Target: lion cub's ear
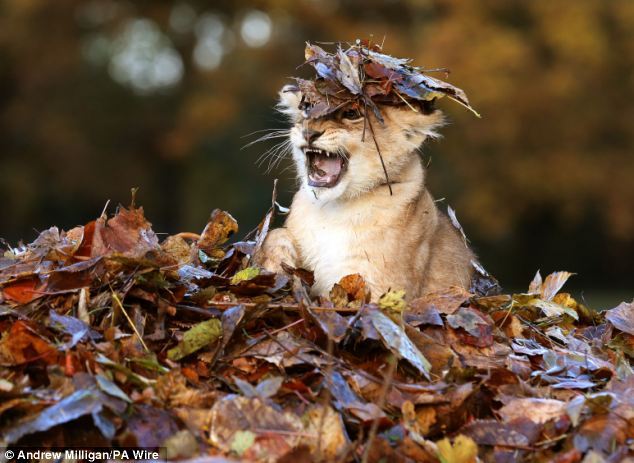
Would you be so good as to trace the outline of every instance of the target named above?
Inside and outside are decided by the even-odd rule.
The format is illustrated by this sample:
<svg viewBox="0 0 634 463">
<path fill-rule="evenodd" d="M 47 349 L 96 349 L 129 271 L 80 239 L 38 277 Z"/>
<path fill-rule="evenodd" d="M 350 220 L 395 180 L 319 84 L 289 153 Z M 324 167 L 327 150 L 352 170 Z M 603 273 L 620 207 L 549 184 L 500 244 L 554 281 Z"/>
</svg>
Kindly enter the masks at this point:
<svg viewBox="0 0 634 463">
<path fill-rule="evenodd" d="M 284 86 L 279 93 L 279 101 L 277 105 L 277 110 L 282 113 L 288 116 L 290 120 L 294 123 L 300 120 L 302 112 L 299 107 L 302 97 L 301 91 L 299 89 L 296 85 L 289 84 Z"/>
</svg>

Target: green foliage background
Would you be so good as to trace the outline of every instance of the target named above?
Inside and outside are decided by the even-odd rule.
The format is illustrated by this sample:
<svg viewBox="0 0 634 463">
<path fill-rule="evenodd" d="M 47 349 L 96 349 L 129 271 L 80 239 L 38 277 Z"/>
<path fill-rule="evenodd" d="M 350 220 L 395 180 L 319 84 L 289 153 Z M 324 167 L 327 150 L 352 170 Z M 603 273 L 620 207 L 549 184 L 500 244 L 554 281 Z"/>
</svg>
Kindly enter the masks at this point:
<svg viewBox="0 0 634 463">
<path fill-rule="evenodd" d="M 424 152 L 430 164 L 429 185 L 435 195 L 454 207 L 483 262 L 510 288 L 522 288 L 538 267 L 545 273 L 562 268 L 579 273 L 570 283 L 597 293 L 630 291 L 634 250 L 634 103 L 634 2 L 627 0 L 543 0 L 510 2 L 503 0 L 350 0 L 174 1 L 69 0 L 3 0 L 0 7 L 0 236 L 12 241 L 33 239 L 35 232 L 54 224 L 67 229 L 99 215 L 107 199 L 127 203 L 131 186 L 140 186 L 139 200 L 158 232 L 200 231 L 213 207 L 222 207 L 236 216 L 244 233 L 253 227 L 268 207 L 273 177 L 282 177 L 282 202 L 289 203 L 293 188 L 292 173 L 284 163 L 270 174 L 254 162 L 271 144 L 264 143 L 241 151 L 251 132 L 285 125 L 272 111 L 277 90 L 293 75 L 310 75 L 309 68 L 295 69 L 302 62 L 304 41 L 331 41 L 373 36 L 391 55 L 412 57 L 418 66 L 451 68 L 450 82 L 464 89 L 483 118 L 479 120 L 449 101 L 440 103 L 451 123 L 444 130 L 445 140 L 427 145 Z M 160 68 L 157 55 L 167 59 Z"/>
</svg>

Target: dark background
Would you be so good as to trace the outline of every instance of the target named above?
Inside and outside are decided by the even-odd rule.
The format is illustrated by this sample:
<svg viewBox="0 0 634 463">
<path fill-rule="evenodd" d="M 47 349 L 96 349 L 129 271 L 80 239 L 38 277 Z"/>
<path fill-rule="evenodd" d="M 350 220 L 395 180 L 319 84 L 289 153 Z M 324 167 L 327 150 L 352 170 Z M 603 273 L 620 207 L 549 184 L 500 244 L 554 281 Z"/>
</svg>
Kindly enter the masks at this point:
<svg viewBox="0 0 634 463">
<path fill-rule="evenodd" d="M 273 110 L 277 90 L 293 75 L 310 75 L 310 69 L 302 68 L 304 41 L 346 41 L 370 37 L 385 44 L 386 53 L 413 58 L 416 65 L 451 68 L 450 82 L 464 89 L 483 118 L 478 119 L 447 99 L 439 104 L 450 120 L 444 140 L 426 145 L 424 158 L 430 162 L 429 182 L 432 193 L 454 207 L 484 265 L 509 289 L 524 290 L 538 267 L 544 273 L 564 269 L 578 273 L 568 286 L 596 307 L 606 308 L 631 295 L 634 248 L 634 2 L 628 0 L 571 1 L 567 0 L 506 1 L 424 0 L 359 1 L 307 0 L 228 1 L 2 0 L 0 4 L 0 235 L 15 244 L 20 238 L 30 242 L 38 231 L 54 224 L 66 229 L 99 216 L 107 200 L 128 204 L 130 187 L 140 186 L 138 198 L 157 232 L 201 231 L 213 207 L 227 209 L 239 220 L 242 234 L 254 227 L 268 208 L 273 177 L 283 179 L 281 203 L 288 204 L 293 190 L 292 172 L 286 162 L 269 174 L 255 160 L 273 144 L 264 143 L 240 150 L 260 130 L 285 126 Z"/>
</svg>

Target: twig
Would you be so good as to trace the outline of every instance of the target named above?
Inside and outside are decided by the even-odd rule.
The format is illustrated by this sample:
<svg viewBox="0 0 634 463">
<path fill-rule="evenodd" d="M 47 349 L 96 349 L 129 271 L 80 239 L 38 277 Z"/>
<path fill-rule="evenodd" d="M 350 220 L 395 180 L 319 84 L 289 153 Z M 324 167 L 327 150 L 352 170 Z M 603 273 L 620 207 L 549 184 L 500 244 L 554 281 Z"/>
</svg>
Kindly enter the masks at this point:
<svg viewBox="0 0 634 463">
<path fill-rule="evenodd" d="M 191 240 L 196 241 L 200 239 L 201 237 L 200 235 L 195 233 L 189 232 L 183 232 L 173 235 L 174 238 L 181 238 L 185 240 Z"/>
<path fill-rule="evenodd" d="M 380 150 L 370 118 L 366 117 L 367 118 L 368 126 L 378 154 L 380 159 L 381 163 L 385 176 L 388 188 L 391 196 L 393 195 L 391 184 L 385 164 Z"/>
<path fill-rule="evenodd" d="M 383 384 L 377 405 L 382 410 L 385 404 L 389 389 L 392 384 L 393 377 L 396 370 L 396 367 L 398 362 L 396 357 L 393 354 L 390 360 L 389 359 L 388 369 L 385 375 Z M 367 463 L 371 447 L 377 433 L 380 420 L 380 417 L 375 417 L 372 423 L 362 458 L 362 463 Z"/>
<path fill-rule="evenodd" d="M 331 398 L 331 391 L 329 387 L 327 387 L 322 401 L 322 410 L 319 423 L 318 430 L 317 455 L 317 460 L 322 461 L 322 440 L 323 428 L 328 410 L 329 410 L 329 405 Z M 332 358 L 333 346 L 332 338 L 326 332 L 327 342 L 327 351 L 328 357 Z M 332 377 L 333 366 L 334 366 L 333 362 L 329 362 L 326 368 L 325 379 L 327 383 Z M 330 320 L 328 322 L 328 331 L 332 332 L 332 324 Z M 306 309 L 310 311 L 310 308 Z"/>
<path fill-rule="evenodd" d="M 501 329 L 510 315 L 512 311 L 513 308 L 512 303 L 500 324 L 500 327 Z"/>
<path fill-rule="evenodd" d="M 305 319 L 301 318 L 297 320 L 283 327 L 282 327 L 270 332 L 271 335 L 277 334 L 279 332 L 284 331 L 294 326 L 303 322 L 305 321 L 303 320 Z"/>
<path fill-rule="evenodd" d="M 208 305 L 222 309 L 230 308 L 238 305 L 242 305 L 246 308 L 266 307 L 268 309 L 279 309 L 286 310 L 301 311 L 300 305 L 296 303 L 271 303 L 267 304 L 263 303 L 245 302 L 221 302 L 211 301 Z M 360 309 L 352 308 L 322 307 L 309 306 L 311 310 L 330 312 L 357 313 Z"/>
<path fill-rule="evenodd" d="M 253 431 L 264 435 L 270 434 L 274 434 L 294 436 L 305 437 L 310 438 L 314 438 L 315 436 L 314 434 L 292 431 L 270 429 L 254 428 Z"/>
<path fill-rule="evenodd" d="M 124 308 L 123 305 L 115 292 L 111 290 L 112 294 L 112 297 L 117 304 L 120 309 L 123 313 L 134 332 L 138 338 L 144 349 L 148 354 L 150 351 L 146 345 L 136 327 Z"/>
<path fill-rule="evenodd" d="M 412 106 L 400 93 L 396 92 L 394 93 L 412 110 L 417 113 L 420 112 Z"/>
<path fill-rule="evenodd" d="M 100 216 L 100 218 L 106 218 L 107 216 L 107 209 L 110 203 L 110 199 L 108 199 L 104 207 Z"/>
<path fill-rule="evenodd" d="M 541 441 L 537 442 L 532 445 L 535 447 L 546 447 L 558 442 L 569 437 L 568 433 L 552 438 L 547 438 Z"/>
<path fill-rule="evenodd" d="M 211 309 L 211 310 L 183 304 L 176 304 L 176 308 L 179 309 L 195 313 L 196 314 L 201 315 L 208 318 L 215 318 L 223 314 L 217 309 Z M 240 304 L 232 304 L 231 307 L 235 306 Z"/>
<path fill-rule="evenodd" d="M 302 361 L 302 362 L 310 364 L 311 363 L 310 361 L 303 358 L 298 354 L 300 353 L 293 352 L 285 346 L 275 337 L 268 331 L 267 330 L 263 330 L 265 334 L 266 335 L 274 342 L 278 345 L 285 351 L 293 357 L 294 357 Z M 322 370 L 317 365 L 317 369 Z"/>
</svg>

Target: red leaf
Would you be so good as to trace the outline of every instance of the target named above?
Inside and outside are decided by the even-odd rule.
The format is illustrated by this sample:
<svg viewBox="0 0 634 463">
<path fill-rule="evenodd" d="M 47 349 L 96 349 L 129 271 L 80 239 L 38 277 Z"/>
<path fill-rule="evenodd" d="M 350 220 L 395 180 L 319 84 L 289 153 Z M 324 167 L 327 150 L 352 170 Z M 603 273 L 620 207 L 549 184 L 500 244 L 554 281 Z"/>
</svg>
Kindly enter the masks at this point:
<svg viewBox="0 0 634 463">
<path fill-rule="evenodd" d="M 5 298 L 21 304 L 26 304 L 41 296 L 41 291 L 37 290 L 40 282 L 38 277 L 33 277 L 31 278 L 27 278 L 5 285 L 2 290 Z"/>
</svg>

